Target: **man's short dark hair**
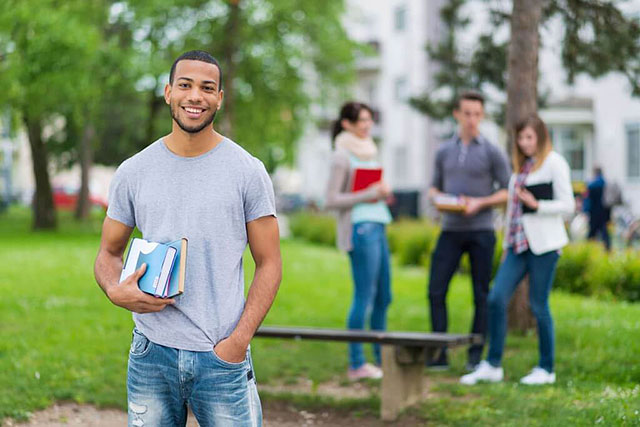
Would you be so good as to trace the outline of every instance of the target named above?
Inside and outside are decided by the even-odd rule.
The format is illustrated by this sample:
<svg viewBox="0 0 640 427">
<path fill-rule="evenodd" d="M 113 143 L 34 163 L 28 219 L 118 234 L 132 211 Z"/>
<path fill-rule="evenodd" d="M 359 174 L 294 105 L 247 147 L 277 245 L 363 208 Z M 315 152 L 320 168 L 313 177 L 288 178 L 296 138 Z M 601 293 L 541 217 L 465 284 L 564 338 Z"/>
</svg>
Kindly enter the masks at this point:
<svg viewBox="0 0 640 427">
<path fill-rule="evenodd" d="M 219 72 L 219 79 L 218 90 L 222 89 L 222 71 L 220 66 L 217 60 L 211 55 L 207 52 L 200 50 L 191 50 L 193 51 L 188 51 L 180 55 L 174 62 L 171 68 L 170 72 L 169 81 L 170 85 L 173 83 L 176 67 L 179 62 L 183 60 L 193 60 L 200 61 L 212 64 L 218 68 Z"/>
<path fill-rule="evenodd" d="M 456 100 L 455 107 L 456 111 L 460 109 L 462 99 L 463 100 L 469 100 L 476 101 L 480 102 L 483 107 L 484 107 L 485 98 L 480 92 L 471 90 L 461 92 L 458 96 Z"/>
</svg>

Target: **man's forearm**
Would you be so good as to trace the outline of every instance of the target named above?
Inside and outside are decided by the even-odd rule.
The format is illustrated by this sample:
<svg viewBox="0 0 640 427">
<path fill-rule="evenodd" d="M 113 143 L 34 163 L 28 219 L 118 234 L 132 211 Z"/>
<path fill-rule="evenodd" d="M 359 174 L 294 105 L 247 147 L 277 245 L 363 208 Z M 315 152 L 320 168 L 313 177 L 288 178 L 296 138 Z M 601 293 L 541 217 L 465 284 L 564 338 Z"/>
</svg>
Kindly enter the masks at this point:
<svg viewBox="0 0 640 427">
<path fill-rule="evenodd" d="M 274 300 L 281 281 L 282 273 L 281 262 L 278 260 L 273 260 L 256 266 L 255 275 L 249 290 L 244 310 L 238 323 L 231 336 L 243 345 L 247 346 L 269 310 Z"/>
<path fill-rule="evenodd" d="M 122 268 L 122 258 L 111 254 L 101 249 L 94 264 L 94 274 L 97 282 L 107 297 L 109 296 L 108 292 L 110 288 L 118 284 Z"/>
<path fill-rule="evenodd" d="M 507 201 L 508 197 L 508 191 L 505 189 L 501 189 L 489 196 L 478 198 L 483 208 L 488 208 L 500 205 L 504 205 Z"/>
<path fill-rule="evenodd" d="M 432 200 L 439 195 L 443 193 L 437 188 L 432 186 L 432 187 L 429 188 L 428 193 L 428 197 Z"/>
</svg>

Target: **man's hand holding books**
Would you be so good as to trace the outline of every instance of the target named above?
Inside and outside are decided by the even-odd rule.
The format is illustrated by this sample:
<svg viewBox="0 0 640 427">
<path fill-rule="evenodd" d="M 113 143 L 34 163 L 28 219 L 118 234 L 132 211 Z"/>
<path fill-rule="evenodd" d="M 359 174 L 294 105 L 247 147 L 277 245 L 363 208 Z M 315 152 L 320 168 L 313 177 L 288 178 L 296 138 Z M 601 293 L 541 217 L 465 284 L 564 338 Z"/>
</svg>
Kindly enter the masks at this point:
<svg viewBox="0 0 640 427">
<path fill-rule="evenodd" d="M 170 298 L 157 298 L 141 291 L 138 286 L 139 279 L 144 275 L 147 266 L 144 263 L 141 267 L 118 284 L 112 286 L 108 289 L 107 294 L 112 303 L 133 312 L 140 313 L 157 312 L 163 310 L 169 304 L 174 304 L 175 300 Z"/>
</svg>

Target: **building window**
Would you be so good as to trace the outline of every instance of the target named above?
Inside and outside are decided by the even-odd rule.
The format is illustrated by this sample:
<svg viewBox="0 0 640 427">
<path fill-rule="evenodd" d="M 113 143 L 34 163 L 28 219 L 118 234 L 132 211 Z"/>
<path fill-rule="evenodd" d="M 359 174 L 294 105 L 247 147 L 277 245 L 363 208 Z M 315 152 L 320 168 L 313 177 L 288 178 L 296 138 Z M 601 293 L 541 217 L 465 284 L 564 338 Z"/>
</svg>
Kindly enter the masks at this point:
<svg viewBox="0 0 640 427">
<path fill-rule="evenodd" d="M 408 90 L 407 79 L 403 77 L 395 79 L 394 90 L 395 99 L 400 102 L 405 102 L 408 97 Z"/>
<path fill-rule="evenodd" d="M 627 174 L 629 178 L 640 178 L 640 123 L 635 123 L 626 126 L 627 148 Z"/>
<path fill-rule="evenodd" d="M 402 5 L 404 6 L 399 6 L 395 8 L 394 15 L 394 27 L 396 31 L 400 32 L 405 30 L 406 26 L 406 17 L 407 15 L 406 6 Z"/>
<path fill-rule="evenodd" d="M 571 126 L 553 126 L 551 129 L 551 136 L 555 150 L 559 152 L 567 161 L 571 170 L 571 179 L 575 181 L 583 181 L 586 179 L 585 166 L 585 148 L 589 130 L 583 127 Z"/>
</svg>

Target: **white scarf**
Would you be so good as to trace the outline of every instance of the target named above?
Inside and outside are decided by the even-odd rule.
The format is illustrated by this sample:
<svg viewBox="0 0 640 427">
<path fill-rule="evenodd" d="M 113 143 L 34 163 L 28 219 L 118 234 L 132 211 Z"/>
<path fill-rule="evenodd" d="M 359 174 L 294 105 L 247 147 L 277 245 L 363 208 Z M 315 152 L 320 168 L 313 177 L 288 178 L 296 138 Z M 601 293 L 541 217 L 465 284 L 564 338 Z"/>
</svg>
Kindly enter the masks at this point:
<svg viewBox="0 0 640 427">
<path fill-rule="evenodd" d="M 374 160 L 377 155 L 377 147 L 372 138 L 361 138 L 348 131 L 342 131 L 336 136 L 335 141 L 336 148 L 340 148 L 346 150 L 359 159 L 363 161 L 367 161 Z"/>
</svg>

